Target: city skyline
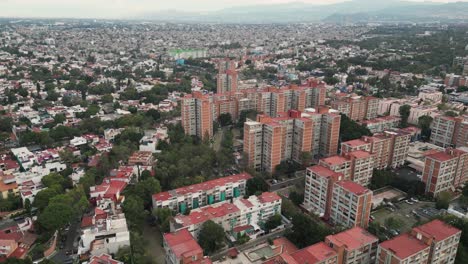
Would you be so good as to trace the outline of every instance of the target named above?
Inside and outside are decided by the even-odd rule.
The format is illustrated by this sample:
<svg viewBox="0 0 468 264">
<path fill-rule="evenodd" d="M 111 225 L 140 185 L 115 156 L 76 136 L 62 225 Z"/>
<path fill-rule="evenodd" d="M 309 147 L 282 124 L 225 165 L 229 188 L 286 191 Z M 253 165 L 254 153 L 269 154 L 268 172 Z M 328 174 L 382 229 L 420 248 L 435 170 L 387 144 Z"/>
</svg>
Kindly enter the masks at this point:
<svg viewBox="0 0 468 264">
<path fill-rule="evenodd" d="M 234 4 L 228 0 L 203 0 L 199 1 L 187 0 L 162 1 L 140 0 L 133 1 L 125 0 L 105 0 L 97 2 L 89 0 L 71 0 L 67 1 L 51 0 L 38 1 L 28 0 L 0 0 L 0 17 L 43 18 L 105 18 L 119 19 L 134 18 L 140 15 L 150 12 L 156 12 L 168 10 L 172 10 L 183 13 L 188 12 L 211 12 L 229 8 L 263 5 L 285 4 L 289 3 L 294 4 L 301 3 L 317 5 L 323 5 L 340 3 L 351 1 L 349 0 L 302 0 L 298 1 L 292 0 L 239 0 Z M 467 2 L 467 0 L 434 0 L 430 1 L 416 0 L 407 0 L 413 2 L 435 2 L 442 3 Z M 368 1 L 366 0 L 354 0 L 357 1 Z"/>
</svg>

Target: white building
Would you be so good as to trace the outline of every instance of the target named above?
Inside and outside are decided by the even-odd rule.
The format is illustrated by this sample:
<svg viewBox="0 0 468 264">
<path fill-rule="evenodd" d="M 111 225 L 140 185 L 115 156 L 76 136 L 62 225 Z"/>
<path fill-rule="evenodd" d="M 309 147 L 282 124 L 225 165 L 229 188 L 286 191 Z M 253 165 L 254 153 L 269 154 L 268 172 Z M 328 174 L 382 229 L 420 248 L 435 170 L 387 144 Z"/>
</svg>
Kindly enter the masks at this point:
<svg viewBox="0 0 468 264">
<path fill-rule="evenodd" d="M 124 213 L 118 213 L 110 215 L 100 209 L 96 209 L 95 214 L 91 217 L 84 217 L 81 226 L 82 226 L 80 239 L 78 249 L 78 256 L 89 252 L 90 256 L 105 254 L 113 254 L 117 253 L 119 249 L 126 246 L 130 246 L 130 234 L 128 230 Z"/>
</svg>

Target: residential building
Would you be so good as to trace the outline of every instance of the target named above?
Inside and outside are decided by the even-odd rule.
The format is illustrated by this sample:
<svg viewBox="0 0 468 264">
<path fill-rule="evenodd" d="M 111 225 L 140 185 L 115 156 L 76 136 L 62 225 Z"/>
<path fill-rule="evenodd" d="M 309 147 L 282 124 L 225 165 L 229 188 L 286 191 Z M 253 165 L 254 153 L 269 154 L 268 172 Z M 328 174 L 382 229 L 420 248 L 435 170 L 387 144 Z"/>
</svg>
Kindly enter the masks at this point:
<svg viewBox="0 0 468 264">
<path fill-rule="evenodd" d="M 108 254 L 102 254 L 98 256 L 94 256 L 88 261 L 90 262 L 85 262 L 85 264 L 124 264 L 123 262 L 115 260 Z"/>
<path fill-rule="evenodd" d="M 424 169 L 422 176 L 422 180 L 426 185 L 426 192 L 436 197 L 442 192 L 447 191 L 453 191 L 467 181 L 468 177 L 468 152 L 458 149 L 450 149 L 450 148 L 443 151 L 430 151 L 425 157 Z"/>
<path fill-rule="evenodd" d="M 367 127 L 370 131 L 372 134 L 384 132 L 386 130 L 396 128 L 400 123 L 401 119 L 400 117 L 392 116 L 386 116 L 382 117 L 379 117 L 372 119 L 362 121 L 361 124 Z"/>
<path fill-rule="evenodd" d="M 334 183 L 338 181 L 343 180 L 343 174 L 335 172 L 323 166 L 319 165 L 316 165 L 311 167 L 307 168 L 306 173 L 305 186 L 303 207 L 308 211 L 313 213 L 318 216 L 323 218 L 328 219 L 330 214 L 330 207 L 332 196 L 333 191 Z"/>
<path fill-rule="evenodd" d="M 297 111 L 289 111 L 286 117 L 271 118 L 263 115 L 257 116 L 257 122 L 247 121 L 244 125 L 244 153 L 246 153 L 250 166 L 257 169 L 273 172 L 277 166 L 283 161 L 289 160 L 293 160 L 297 162 L 301 162 L 302 152 L 311 152 L 312 144 L 312 131 L 313 125 L 310 119 L 300 117 L 301 113 Z"/>
<path fill-rule="evenodd" d="M 437 219 L 420 226 L 415 227 L 408 233 L 402 234 L 390 240 L 382 242 L 379 246 L 377 256 L 377 264 L 397 263 L 446 264 L 454 264 L 462 231 Z"/>
<path fill-rule="evenodd" d="M 334 184 L 330 208 L 330 222 L 334 224 L 341 225 L 347 227 L 352 227 L 359 226 L 363 228 L 367 228 L 369 220 L 371 207 L 372 207 L 372 191 L 352 181 L 345 180 L 343 181 L 339 181 Z"/>
<path fill-rule="evenodd" d="M 203 255 L 203 250 L 187 229 L 182 229 L 172 233 L 165 233 L 163 236 L 163 244 L 166 254 L 165 260 L 167 264 L 212 264 L 211 260 Z"/>
<path fill-rule="evenodd" d="M 320 159 L 319 161 L 319 165 L 323 166 L 337 173 L 339 173 L 343 174 L 343 179 L 351 180 L 352 178 L 352 162 L 348 157 L 335 155 L 327 158 Z"/>
<path fill-rule="evenodd" d="M 440 220 L 434 220 L 430 222 L 417 227 L 413 228 L 410 234 L 417 239 L 425 243 L 430 245 L 429 263 L 434 264 L 451 264 L 455 263 L 458 247 L 462 231 Z"/>
<path fill-rule="evenodd" d="M 290 263 L 299 264 L 303 263 L 326 264 L 334 264 L 338 263 L 338 254 L 324 242 L 320 242 L 300 250 L 290 255 L 295 262 L 291 262 L 287 261 L 286 263 Z M 283 256 L 286 257 L 288 256 Z"/>
<path fill-rule="evenodd" d="M 338 253 L 338 260 L 337 264 L 375 264 L 376 256 L 379 239 L 361 227 L 354 227 L 352 228 L 334 235 L 330 235 L 326 237 L 324 242 Z"/>
<path fill-rule="evenodd" d="M 228 92 L 236 92 L 238 85 L 238 74 L 236 70 L 236 65 L 235 61 L 229 59 L 219 60 L 218 64 L 217 85 L 217 93 L 222 94 Z"/>
<path fill-rule="evenodd" d="M 385 264 L 389 263 L 396 264 L 404 264 L 408 263 L 417 264 L 425 264 L 429 263 L 430 246 L 410 235 L 405 233 L 397 236 L 389 240 L 380 243 L 378 248 L 376 264 Z"/>
<path fill-rule="evenodd" d="M 154 164 L 154 160 L 153 153 L 150 151 L 135 151 L 129 158 L 128 160 L 128 164 L 131 166 L 137 166 L 152 167 Z"/>
<path fill-rule="evenodd" d="M 78 255 L 87 254 L 92 255 L 90 256 L 105 254 L 116 254 L 120 248 L 130 246 L 130 235 L 124 214 L 119 212 L 113 211 L 107 212 L 103 210 L 96 208 L 93 215 L 83 217 L 81 225 L 81 234 L 78 249 Z"/>
<path fill-rule="evenodd" d="M 453 143 L 454 136 L 460 120 L 459 118 L 452 117 L 448 116 L 440 115 L 434 118 L 431 124 L 431 134 L 430 141 L 434 144 L 445 148 L 447 147 L 451 147 Z"/>
<path fill-rule="evenodd" d="M 247 233 L 252 233 L 256 230 L 260 230 L 264 223 L 271 217 L 277 214 L 281 214 L 281 197 L 274 193 L 265 192 L 258 196 L 253 195 L 246 199 L 239 199 L 235 200 L 231 203 L 227 201 L 195 209 L 190 211 L 189 215 L 179 215 L 175 216 L 171 224 L 171 231 L 173 232 L 182 229 L 187 229 L 196 239 L 202 226 L 206 221 L 210 220 L 222 226 L 225 231 L 233 234 L 239 228 L 244 228 L 250 231 Z"/>
<path fill-rule="evenodd" d="M 189 135 L 196 136 L 203 139 L 211 138 L 213 134 L 213 124 L 212 101 L 210 97 L 200 92 L 194 92 L 191 94 L 185 95 L 182 99 L 181 105 L 182 125 L 186 134 Z"/>
<path fill-rule="evenodd" d="M 242 173 L 208 181 L 201 183 L 188 186 L 165 192 L 154 194 L 152 198 L 153 208 L 168 208 L 182 213 L 189 209 L 194 209 L 219 202 L 222 202 L 232 198 L 235 199 L 241 198 L 245 193 L 246 183 L 248 179 L 253 178 L 248 173 Z"/>
</svg>

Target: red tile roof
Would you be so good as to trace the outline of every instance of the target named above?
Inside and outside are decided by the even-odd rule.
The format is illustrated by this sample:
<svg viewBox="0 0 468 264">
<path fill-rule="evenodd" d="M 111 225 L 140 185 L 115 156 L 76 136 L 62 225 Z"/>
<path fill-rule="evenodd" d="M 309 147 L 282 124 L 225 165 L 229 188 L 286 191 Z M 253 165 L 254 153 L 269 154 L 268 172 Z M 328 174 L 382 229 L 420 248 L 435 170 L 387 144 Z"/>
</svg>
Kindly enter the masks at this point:
<svg viewBox="0 0 468 264">
<path fill-rule="evenodd" d="M 446 239 L 456 234 L 461 232 L 462 231 L 440 220 L 437 219 L 430 222 L 420 226 L 413 228 L 414 231 L 425 234 L 427 236 L 432 237 L 437 241 L 441 241 Z"/>
<path fill-rule="evenodd" d="M 281 197 L 275 193 L 269 192 L 265 192 L 258 196 L 259 201 L 262 203 L 270 203 L 276 201 L 281 200 Z"/>
<path fill-rule="evenodd" d="M 202 183 L 192 185 L 176 189 L 169 192 L 163 192 L 153 195 L 153 199 L 159 201 L 163 201 L 168 200 L 174 196 L 184 195 L 187 194 L 202 191 L 210 190 L 220 186 L 223 186 L 229 183 L 233 183 L 242 180 L 247 180 L 253 177 L 247 173 L 243 173 L 241 174 L 233 175 L 204 182 Z"/>
<path fill-rule="evenodd" d="M 164 239 L 171 250 L 175 255 L 178 259 L 182 256 L 184 257 L 188 257 L 203 253 L 203 250 L 193 237 L 188 230 L 184 229 L 171 233 L 164 233 Z"/>
<path fill-rule="evenodd" d="M 427 245 L 406 233 L 393 238 L 393 239 L 382 242 L 379 246 L 382 248 L 387 250 L 391 252 L 400 259 L 403 260 L 409 257 L 429 248 L 429 245 Z"/>
<path fill-rule="evenodd" d="M 320 161 L 322 161 L 332 166 L 335 165 L 343 164 L 344 163 L 349 162 L 349 159 L 346 158 L 342 156 L 334 155 L 336 156 L 330 156 L 332 157 L 325 158 Z"/>
<path fill-rule="evenodd" d="M 336 179 L 334 180 L 338 180 L 340 176 L 344 175 L 341 173 L 337 173 L 331 170 L 330 169 L 320 165 L 315 165 L 307 169 L 318 175 L 322 177 L 331 178 L 329 177 Z"/>
<path fill-rule="evenodd" d="M 337 184 L 339 185 L 350 192 L 351 192 L 357 195 L 361 195 L 370 192 L 370 190 L 357 183 L 347 180 L 343 180 L 345 181 L 340 181 L 335 184 Z"/>
<path fill-rule="evenodd" d="M 107 254 L 102 254 L 99 256 L 93 256 L 90 260 L 89 264 L 117 264 L 124 263 L 113 259 L 112 256 L 111 256 Z"/>
<path fill-rule="evenodd" d="M 444 151 L 438 151 L 440 152 L 432 153 L 425 156 L 428 158 L 433 159 L 439 161 L 446 161 L 451 160 L 455 158 L 454 156 L 450 155 Z"/>
<path fill-rule="evenodd" d="M 378 242 L 378 238 L 373 235 L 364 229 L 360 227 L 355 227 L 334 235 L 330 235 L 326 237 L 327 244 L 329 240 L 333 245 L 335 245 L 339 247 L 344 246 L 347 250 L 351 251 L 362 247 L 366 245 Z"/>
<path fill-rule="evenodd" d="M 368 158 L 372 155 L 369 152 L 361 150 L 357 150 L 357 151 L 350 152 L 349 155 L 352 156 L 353 156 L 358 159 Z"/>
<path fill-rule="evenodd" d="M 320 242 L 303 249 L 296 252 L 296 253 L 292 254 L 292 257 L 299 263 L 306 263 L 311 264 L 320 262 L 337 256 L 337 253 L 331 248 L 323 242 Z"/>
</svg>

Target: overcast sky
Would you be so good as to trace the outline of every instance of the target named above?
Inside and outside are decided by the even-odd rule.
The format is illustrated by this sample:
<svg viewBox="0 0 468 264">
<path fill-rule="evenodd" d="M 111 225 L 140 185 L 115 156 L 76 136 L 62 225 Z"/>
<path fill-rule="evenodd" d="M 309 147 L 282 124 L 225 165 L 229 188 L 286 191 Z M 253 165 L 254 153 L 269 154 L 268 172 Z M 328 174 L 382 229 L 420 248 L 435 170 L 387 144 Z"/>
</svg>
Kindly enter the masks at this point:
<svg viewBox="0 0 468 264">
<path fill-rule="evenodd" d="M 127 17 L 144 12 L 152 11 L 173 9 L 183 11 L 211 11 L 229 7 L 247 5 L 298 2 L 297 0 L 0 0 L 0 17 L 63 17 L 86 18 L 120 18 Z M 299 2 L 318 4 L 323 4 L 341 2 L 346 0 L 303 0 Z M 455 2 L 458 0 L 431 0 L 435 2 Z M 385 0 L 374 0 L 377 1 L 387 1 Z M 411 0 L 414 1 L 423 1 L 421 0 Z"/>
</svg>

